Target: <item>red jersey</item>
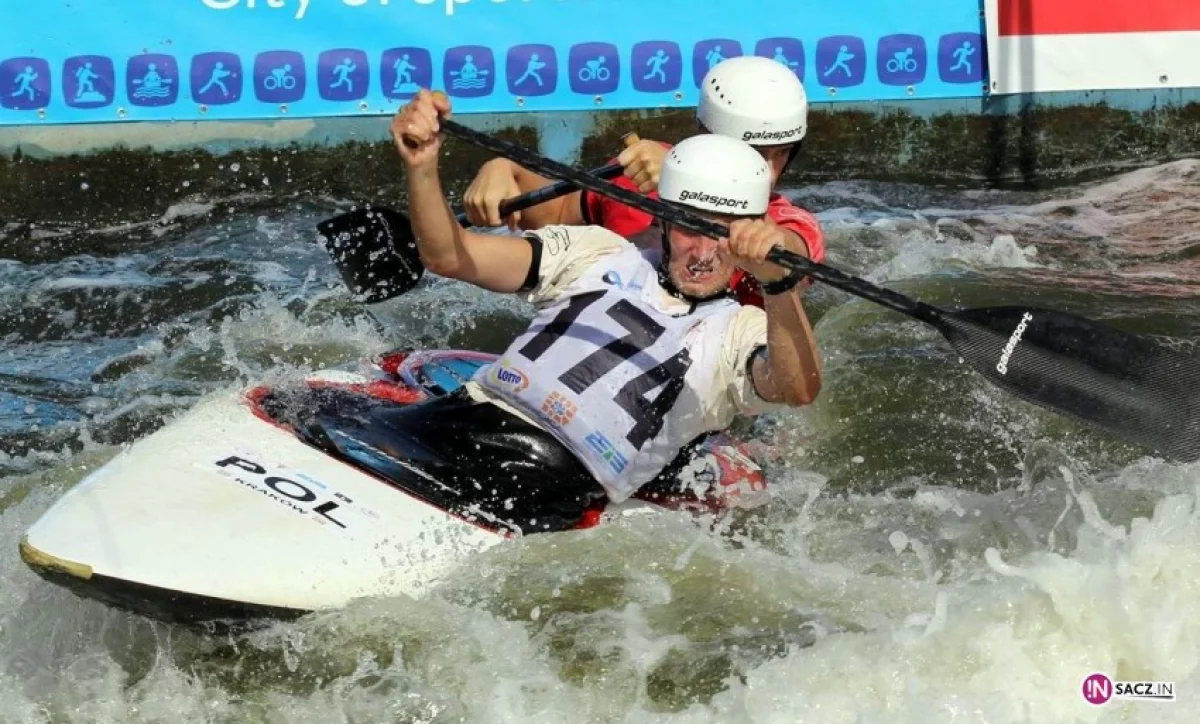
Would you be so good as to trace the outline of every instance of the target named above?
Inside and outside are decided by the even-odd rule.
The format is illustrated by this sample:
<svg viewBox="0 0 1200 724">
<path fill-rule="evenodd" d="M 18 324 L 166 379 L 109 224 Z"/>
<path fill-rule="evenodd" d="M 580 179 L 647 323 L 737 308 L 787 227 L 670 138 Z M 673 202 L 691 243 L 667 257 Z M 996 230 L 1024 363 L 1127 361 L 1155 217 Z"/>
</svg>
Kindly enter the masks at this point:
<svg viewBox="0 0 1200 724">
<path fill-rule="evenodd" d="M 583 190 L 581 196 L 581 212 L 585 223 L 600 225 L 625 238 L 631 238 L 649 228 L 654 222 L 654 217 L 644 212 L 603 196 Z M 821 264 L 825 258 L 825 247 L 823 233 L 815 216 L 806 210 L 796 206 L 779 194 L 772 193 L 769 201 L 767 216 L 778 225 L 799 235 L 806 245 L 810 259 Z M 757 280 L 742 270 L 736 269 L 729 285 L 741 303 L 762 307 L 764 302 Z M 629 177 L 621 176 L 613 180 L 613 184 L 629 190 L 638 191 Z M 648 197 L 658 199 L 657 191 L 650 193 Z M 609 163 L 617 162 L 613 158 Z"/>
</svg>

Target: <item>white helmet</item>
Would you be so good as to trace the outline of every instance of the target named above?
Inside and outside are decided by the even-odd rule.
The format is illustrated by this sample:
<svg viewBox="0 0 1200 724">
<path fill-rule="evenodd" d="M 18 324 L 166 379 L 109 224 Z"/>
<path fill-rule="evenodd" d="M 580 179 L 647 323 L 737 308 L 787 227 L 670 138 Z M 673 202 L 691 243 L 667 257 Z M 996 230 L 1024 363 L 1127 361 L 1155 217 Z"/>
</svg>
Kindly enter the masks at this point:
<svg viewBox="0 0 1200 724">
<path fill-rule="evenodd" d="M 807 99 L 803 84 L 789 68 L 775 60 L 758 56 L 738 56 L 721 61 L 708 72 L 702 81 L 696 118 L 708 132 L 734 137 L 756 146 L 770 146 L 796 143 L 804 138 L 807 128 Z"/>
<path fill-rule="evenodd" d="M 770 169 L 761 155 L 746 143 L 724 135 L 704 134 L 687 138 L 676 145 L 667 153 L 661 169 L 658 190 L 660 199 L 704 211 L 736 216 L 761 216 L 767 211 L 772 185 Z"/>
</svg>

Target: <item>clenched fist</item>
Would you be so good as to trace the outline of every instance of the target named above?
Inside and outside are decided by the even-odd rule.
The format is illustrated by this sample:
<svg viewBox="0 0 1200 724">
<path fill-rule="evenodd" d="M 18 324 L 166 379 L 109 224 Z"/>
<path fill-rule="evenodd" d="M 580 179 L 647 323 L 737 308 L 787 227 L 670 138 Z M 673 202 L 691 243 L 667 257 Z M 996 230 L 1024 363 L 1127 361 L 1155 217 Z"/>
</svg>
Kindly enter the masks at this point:
<svg viewBox="0 0 1200 724">
<path fill-rule="evenodd" d="M 503 200 L 519 195 L 521 191 L 513 172 L 511 164 L 507 159 L 499 158 L 491 160 L 484 164 L 464 194 L 464 208 L 470 223 L 476 226 L 498 227 L 507 222 L 509 229 L 515 231 L 520 220 L 520 212 L 514 212 L 502 220 L 499 211 L 499 205 Z"/>
<path fill-rule="evenodd" d="M 778 281 L 788 275 L 789 270 L 774 263 L 766 261 L 767 255 L 774 247 L 778 246 L 807 258 L 807 250 L 795 235 L 788 233 L 768 218 L 759 219 L 741 219 L 733 222 L 730 226 L 730 233 L 727 241 L 729 253 L 734 264 L 745 270 L 762 283 L 770 283 Z"/>
<path fill-rule="evenodd" d="M 625 176 L 636 184 L 640 193 L 647 194 L 657 189 L 662 165 L 667 149 L 657 142 L 649 140 L 640 140 L 624 150 L 617 158 L 618 163 L 623 167 Z"/>
<path fill-rule="evenodd" d="M 449 99 L 443 94 L 435 94 L 423 88 L 408 104 L 401 108 L 391 123 L 390 132 L 402 161 L 409 169 L 436 165 L 441 146 L 440 119 L 449 117 L 451 110 Z"/>
</svg>

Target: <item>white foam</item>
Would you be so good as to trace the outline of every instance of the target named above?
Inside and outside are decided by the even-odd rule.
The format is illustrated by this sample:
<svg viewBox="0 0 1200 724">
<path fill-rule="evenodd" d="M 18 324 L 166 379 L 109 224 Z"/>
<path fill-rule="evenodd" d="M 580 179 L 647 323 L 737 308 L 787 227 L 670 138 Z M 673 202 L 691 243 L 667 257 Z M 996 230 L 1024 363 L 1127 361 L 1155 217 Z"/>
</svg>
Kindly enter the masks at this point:
<svg viewBox="0 0 1200 724">
<path fill-rule="evenodd" d="M 985 558 L 998 575 L 940 590 L 947 607 L 934 614 L 940 625 L 929 630 L 921 623 L 866 634 L 834 636 L 752 671 L 744 684 L 718 696 L 714 709 L 719 714 L 746 711 L 748 722 L 1088 721 L 1120 715 L 1139 721 L 1161 721 L 1164 714 L 1179 722 L 1200 712 L 1200 699 L 1185 693 L 1200 684 L 1200 588 L 1193 583 L 1200 574 L 1200 522 L 1194 493 L 1162 499 L 1150 519 L 1135 520 L 1127 536 L 1098 518 L 1081 527 L 1079 547 L 1068 556 L 1040 552 L 1009 563 L 990 547 Z M 1115 678 L 1176 681 L 1182 700 L 1175 704 L 1111 703 L 1101 710 L 1085 702 L 1080 694 L 1083 678 L 1098 670 Z"/>
<path fill-rule="evenodd" d="M 900 246 L 896 254 L 889 262 L 872 270 L 866 277 L 878 283 L 941 272 L 956 267 L 967 269 L 1006 268 L 1033 268 L 1041 266 L 1034 261 L 1038 251 L 1034 246 L 1020 247 L 1012 235 L 999 235 L 988 244 L 953 241 L 936 238 L 934 244 L 924 238 L 910 239 Z"/>
<path fill-rule="evenodd" d="M 180 219 L 200 217 L 210 213 L 217 207 L 215 202 L 194 200 L 178 202 L 169 206 L 159 219 L 159 223 L 168 224 Z"/>
<path fill-rule="evenodd" d="M 37 283 L 37 289 L 44 291 L 61 291 L 79 289 L 125 289 L 143 287 L 159 286 L 162 282 L 153 279 L 145 275 L 133 272 L 119 272 L 93 277 L 63 276 L 45 279 Z"/>
<path fill-rule="evenodd" d="M 696 525 L 680 516 L 627 515 L 602 529 L 552 538 L 529 536 L 487 553 L 426 600 L 371 600 L 242 638 L 206 637 L 115 612 L 38 580 L 13 553 L 22 531 L 69 485 L 116 452 L 85 440 L 85 454 L 45 450 L 28 455 L 28 468 L 55 463 L 48 471 L 3 479 L 0 498 L 0 624 L 0 720 L 18 722 L 232 721 L 721 722 L 1196 721 L 1200 708 L 1200 523 L 1197 467 L 1168 465 L 1149 458 L 1089 478 L 1064 454 L 1026 455 L 1024 485 L 995 493 L 995 479 L 976 480 L 964 491 L 936 479 L 894 479 L 892 492 L 850 495 L 807 467 L 823 443 L 814 428 L 841 429 L 860 411 L 849 405 L 823 418 L 808 411 L 779 417 L 785 456 L 768 507 Z M 432 278 L 419 291 L 376 309 L 384 333 L 362 319 L 343 321 L 344 291 L 311 293 L 286 302 L 267 295 L 212 329 L 197 327 L 168 344 L 150 344 L 118 404 L 90 403 L 100 426 L 145 410 L 188 404 L 188 396 L 156 392 L 156 385 L 201 378 L 196 387 L 223 388 L 357 361 L 388 346 L 438 344 L 495 316 L 528 317 L 529 305 Z M 845 192 L 873 210 L 824 213 L 832 253 L 881 281 L 1006 268 L 1027 269 L 1059 263 L 1048 230 L 1073 217 L 1075 234 L 1114 228 L 1120 219 L 1153 220 L 1145 197 L 1119 209 L 1133 195 L 1187 188 L 1194 164 L 1175 164 L 1083 190 L 1074 216 L 1061 215 L 1063 202 L 970 211 L 890 209 L 863 187 Z M 1040 435 L 1037 420 L 1003 421 L 1011 402 L 990 387 L 969 387 L 965 398 L 988 414 L 953 421 L 967 431 L 981 431 L 1018 456 Z M 1080 694 L 1082 678 L 1095 670 L 1115 676 L 1175 680 L 1180 702 L 1087 706 Z M 859 312 L 849 309 L 827 313 L 817 333 L 845 342 L 826 361 L 829 376 L 863 344 Z M 883 452 L 861 441 L 836 452 L 856 470 L 876 466 Z M 260 280 L 283 280 L 287 270 L 272 260 L 255 268 Z M 262 222 L 257 233 L 284 236 L 285 228 Z M 167 221 L 206 211 L 179 207 Z M 73 268 L 64 289 L 89 277 Z M 947 454 L 972 455 L 946 441 Z M 118 279 L 133 267 L 116 265 Z"/>
<path fill-rule="evenodd" d="M 263 707 L 289 722 L 402 717 L 414 721 L 846 722 L 1013 721 L 1195 721 L 1200 700 L 1192 696 L 1200 680 L 1200 520 L 1197 469 L 1143 461 L 1106 480 L 1078 479 L 1066 470 L 1060 488 L 990 494 L 924 487 L 909 499 L 833 495 L 802 475 L 776 484 L 807 489 L 807 503 L 779 508 L 769 536 L 711 537 L 682 517 L 624 519 L 609 528 L 556 538 L 528 537 L 482 556 L 442 593 L 421 603 L 402 598 L 368 601 L 241 639 L 219 657 L 190 633 L 152 628 L 38 581 L 11 555 L 0 566 L 8 585 L 0 596 L 0 684 L 7 720 L 36 722 L 40 706 L 88 712 L 88 721 L 156 720 L 170 713 L 177 718 L 244 718 Z M 1081 679 L 1095 670 L 1126 678 L 1172 680 L 1181 699 L 1174 704 L 1116 704 L 1094 709 L 1080 697 Z M 32 486 L 33 495 L 0 511 L 0 543 L 11 549 L 22 530 L 82 468 Z M 1018 532 L 1017 517 L 1039 536 L 1056 526 L 1071 528 L 1072 547 L 1053 552 Z M 1143 519 L 1125 520 L 1131 503 L 1160 484 L 1169 489 Z M 1061 492 L 1075 502 L 1072 517 L 1045 503 Z M 736 676 L 705 678 L 704 669 L 731 665 Z M 133 680 L 126 678 L 131 660 L 143 671 Z M 697 691 L 671 694 L 670 681 Z M 230 676 L 248 693 L 229 693 Z M 782 646 L 775 654 L 761 648 L 766 640 Z"/>
</svg>

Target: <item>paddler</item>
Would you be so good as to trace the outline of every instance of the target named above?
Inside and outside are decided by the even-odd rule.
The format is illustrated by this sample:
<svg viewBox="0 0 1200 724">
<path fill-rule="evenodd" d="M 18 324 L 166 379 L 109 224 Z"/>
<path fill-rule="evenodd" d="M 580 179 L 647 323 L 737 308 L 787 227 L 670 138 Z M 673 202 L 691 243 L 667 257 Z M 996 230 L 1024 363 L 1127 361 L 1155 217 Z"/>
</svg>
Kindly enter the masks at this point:
<svg viewBox="0 0 1200 724">
<path fill-rule="evenodd" d="M 752 55 L 723 60 L 708 72 L 702 82 L 696 116 L 701 132 L 731 136 L 747 142 L 763 156 L 770 168 L 772 189 L 799 151 L 807 129 L 807 100 L 803 85 L 791 69 L 775 60 Z M 573 225 L 598 224 L 640 245 L 656 243 L 654 233 L 644 234 L 655 221 L 650 215 L 589 191 L 578 191 L 501 219 L 498 210 L 501 200 L 548 185 L 551 181 L 503 157 L 485 162 L 464 195 L 464 207 L 471 224 L 495 227 L 506 223 L 513 229 L 534 230 L 550 224 Z M 658 186 L 663 160 L 671 145 L 643 139 L 627 148 L 615 160 L 624 167 L 624 176 L 615 180 L 618 185 L 653 196 Z M 824 238 L 816 217 L 772 190 L 766 219 L 805 246 L 811 259 L 820 262 L 825 258 Z M 738 270 L 730 281 L 741 302 L 761 306 L 764 300 L 752 276 Z"/>
<path fill-rule="evenodd" d="M 665 154 L 658 180 L 658 197 L 729 226 L 730 238 L 716 241 L 670 224 L 662 225 L 658 248 L 641 248 L 602 226 L 550 225 L 520 236 L 463 230 L 452 215 L 439 177 L 440 119 L 451 113 L 449 99 L 422 90 L 392 121 L 391 132 L 405 167 L 411 223 L 423 263 L 429 271 L 499 293 L 519 294 L 536 306 L 536 319 L 495 362 L 484 367 L 457 392 L 413 406 L 388 409 L 386 425 L 394 434 L 414 437 L 437 459 L 456 458 L 449 467 L 495 504 L 516 505 L 511 517 L 532 520 L 534 529 L 568 526 L 601 498 L 622 502 L 661 473 L 693 440 L 728 426 L 735 417 L 810 404 L 819 392 L 821 374 L 816 343 L 799 294 L 800 275 L 763 260 L 775 245 L 807 256 L 802 239 L 768 219 L 773 174 L 762 154 L 729 135 L 702 134 L 685 140 Z M 738 304 L 728 285 L 739 267 L 761 284 L 764 307 Z M 457 440 L 471 440 L 473 453 L 463 456 Z"/>
</svg>

